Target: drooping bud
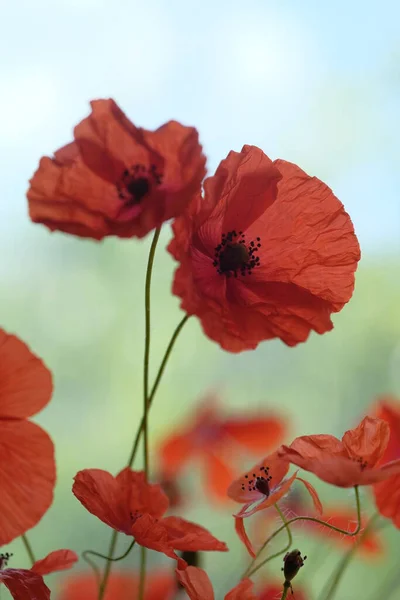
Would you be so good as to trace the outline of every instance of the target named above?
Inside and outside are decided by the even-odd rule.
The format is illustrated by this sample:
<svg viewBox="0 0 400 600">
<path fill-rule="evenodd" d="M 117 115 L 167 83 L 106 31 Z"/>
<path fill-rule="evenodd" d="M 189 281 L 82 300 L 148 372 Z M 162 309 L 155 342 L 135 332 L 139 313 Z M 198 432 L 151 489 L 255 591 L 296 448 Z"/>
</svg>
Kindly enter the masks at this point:
<svg viewBox="0 0 400 600">
<path fill-rule="evenodd" d="M 283 569 L 285 580 L 285 582 L 291 582 L 297 574 L 300 569 L 304 564 L 304 562 L 307 558 L 307 556 L 302 557 L 301 553 L 297 548 L 292 551 L 287 553 L 284 557 L 284 565 Z"/>
</svg>

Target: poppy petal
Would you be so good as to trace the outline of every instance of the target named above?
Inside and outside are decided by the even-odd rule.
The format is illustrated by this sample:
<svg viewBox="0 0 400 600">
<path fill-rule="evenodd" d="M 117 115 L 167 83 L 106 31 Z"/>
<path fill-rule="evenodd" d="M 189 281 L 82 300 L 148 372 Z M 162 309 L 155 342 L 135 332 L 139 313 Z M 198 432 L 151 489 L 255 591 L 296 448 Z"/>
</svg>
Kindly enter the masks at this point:
<svg viewBox="0 0 400 600">
<path fill-rule="evenodd" d="M 223 425 L 223 429 L 227 438 L 231 438 L 250 452 L 255 453 L 264 452 L 277 447 L 286 433 L 287 429 L 286 422 L 280 417 L 271 415 L 267 417 L 261 414 L 250 419 L 233 419 L 225 421 Z"/>
<path fill-rule="evenodd" d="M 252 558 L 255 558 L 256 554 L 254 550 L 253 546 L 249 538 L 245 529 L 244 519 L 235 515 L 235 530 L 238 535 L 239 539 L 242 541 L 249 553 Z"/>
<path fill-rule="evenodd" d="M 381 515 L 392 520 L 393 524 L 400 530 L 400 474 L 381 482 L 380 482 L 373 486 L 373 493 L 374 491 L 376 505 Z"/>
<path fill-rule="evenodd" d="M 172 516 L 163 518 L 161 522 L 168 532 L 169 538 L 172 545 L 175 550 L 188 551 L 207 551 L 211 550 L 218 551 L 227 551 L 228 549 L 225 543 L 220 541 L 211 534 L 208 530 L 201 526 L 179 517 Z"/>
<path fill-rule="evenodd" d="M 239 478 L 230 484 L 226 494 L 235 501 L 243 503 L 253 502 L 259 498 L 263 498 L 264 494 L 255 489 L 255 478 L 267 474 L 270 478 L 270 488 L 274 488 L 278 486 L 289 470 L 290 464 L 286 459 L 280 457 L 276 451 L 265 458 Z"/>
<path fill-rule="evenodd" d="M 31 352 L 27 345 L 15 336 L 7 334 L 4 330 L 0 329 L 0 418 L 26 418 L 32 416 L 47 405 L 51 398 L 53 387 L 51 374 L 42 361 Z"/>
<path fill-rule="evenodd" d="M 234 476 L 232 469 L 226 464 L 222 457 L 212 452 L 211 452 L 205 456 L 205 460 L 206 484 L 209 491 L 216 500 L 223 501 L 227 501 L 227 490 Z"/>
<path fill-rule="evenodd" d="M 41 575 L 33 573 L 29 570 L 17 569 L 5 569 L 0 571 L 0 582 L 3 582 L 10 592 L 14 600 L 50 600 L 50 591 L 44 582 Z"/>
<path fill-rule="evenodd" d="M 256 596 L 253 591 L 254 583 L 249 579 L 247 578 L 240 581 L 238 585 L 233 588 L 225 597 L 225 600 L 256 600 L 259 598 L 257 594 Z"/>
<path fill-rule="evenodd" d="M 77 473 L 74 479 L 72 490 L 74 494 L 87 510 L 112 528 L 130 535 L 131 525 L 132 519 L 130 513 L 130 508 L 126 501 L 126 495 L 121 492 L 121 488 L 118 484 L 116 478 L 106 471 L 98 469 L 85 469 Z"/>
<path fill-rule="evenodd" d="M 62 550 L 53 551 L 44 558 L 35 562 L 30 570 L 40 575 L 46 575 L 58 571 L 70 569 L 79 559 L 78 555 L 74 551 L 67 549 L 60 549 Z"/>
<path fill-rule="evenodd" d="M 366 416 L 356 428 L 346 431 L 343 436 L 342 441 L 350 457 L 357 459 L 361 457 L 363 461 L 367 463 L 369 467 L 373 467 L 383 455 L 388 445 L 390 434 L 390 428 L 389 423 L 381 419 Z"/>
<path fill-rule="evenodd" d="M 301 478 L 297 476 L 297 480 L 303 483 L 310 495 L 312 499 L 315 508 L 317 512 L 321 515 L 323 514 L 323 508 L 320 499 L 316 490 L 308 481 Z"/>
<path fill-rule="evenodd" d="M 159 447 L 159 453 L 161 464 L 161 470 L 164 476 L 169 477 L 176 476 L 195 452 L 196 448 L 189 434 L 182 433 L 169 436 Z"/>
<path fill-rule="evenodd" d="M 390 437 L 388 446 L 382 458 L 383 463 L 400 458 L 400 402 L 392 396 L 384 396 L 379 399 L 377 410 L 377 416 L 390 424 Z"/>
<path fill-rule="evenodd" d="M 45 431 L 37 425 L 28 421 L 8 420 L 0 421 L 0 455 L 8 460 L 0 460 L 0 479 L 1 483 L 0 506 L 0 547 L 16 538 L 38 523 L 52 503 L 56 476 L 53 442 Z"/>
<path fill-rule="evenodd" d="M 183 570 L 176 569 L 177 579 L 185 589 L 190 600 L 214 600 L 214 591 L 210 580 L 206 572 L 202 569 L 197 567 L 190 566 Z"/>
<path fill-rule="evenodd" d="M 186 562 L 178 557 L 173 549 L 173 545 L 171 542 L 168 529 L 163 522 L 164 520 L 159 521 L 149 514 L 143 514 L 136 519 L 132 525 L 131 532 L 137 543 L 144 547 L 163 553 L 167 556 L 178 561 L 178 568 L 184 568 L 187 566 Z"/>
<path fill-rule="evenodd" d="M 167 510 L 169 505 L 169 501 L 160 484 L 151 484 L 147 482 L 143 471 L 134 471 L 128 467 L 120 472 L 116 477 L 116 481 L 120 489 L 121 502 L 126 504 L 132 513 L 147 513 L 157 518 L 162 517 Z"/>
<path fill-rule="evenodd" d="M 270 495 L 260 502 L 252 506 L 254 507 L 246 510 L 241 510 L 238 514 L 233 516 L 240 516 L 244 518 L 248 517 L 275 504 L 288 492 L 297 475 L 296 471 L 290 478 L 286 480 L 280 485 L 272 491 Z"/>
</svg>

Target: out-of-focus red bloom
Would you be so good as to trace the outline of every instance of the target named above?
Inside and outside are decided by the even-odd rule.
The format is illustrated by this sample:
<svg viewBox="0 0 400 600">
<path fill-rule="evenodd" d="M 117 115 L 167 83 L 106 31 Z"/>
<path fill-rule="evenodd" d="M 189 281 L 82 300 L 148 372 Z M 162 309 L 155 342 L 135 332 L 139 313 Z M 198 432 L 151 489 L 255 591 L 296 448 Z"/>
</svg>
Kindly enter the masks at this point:
<svg viewBox="0 0 400 600">
<path fill-rule="evenodd" d="M 98 600 L 98 585 L 92 573 L 81 573 L 70 577 L 64 581 L 60 595 L 60 600 Z M 176 584 L 175 579 L 170 571 L 162 570 L 150 571 L 146 574 L 144 600 L 174 600 L 176 592 Z M 109 577 L 104 598 L 104 600 L 136 600 L 139 596 L 139 578 L 138 574 L 112 572 Z"/>
<path fill-rule="evenodd" d="M 40 427 L 27 419 L 45 407 L 50 400 L 52 393 L 52 375 L 40 359 L 36 357 L 20 339 L 0 329 L 0 502 L 0 546 L 4 545 L 36 525 L 52 503 L 56 475 L 53 444 L 47 433 Z"/>
<path fill-rule="evenodd" d="M 71 568 L 78 560 L 76 553 L 70 550 L 59 550 L 51 553 L 46 557 L 36 562 L 30 570 L 24 569 L 3 568 L 7 563 L 11 555 L 7 554 L 0 554 L 0 583 L 4 583 L 10 592 L 14 600 L 50 600 L 50 591 L 44 582 L 43 576 L 54 572 Z"/>
<path fill-rule="evenodd" d="M 233 352 L 254 349 L 261 341 L 276 338 L 291 346 L 305 341 L 312 330 L 321 334 L 333 328 L 330 314 L 341 310 L 351 297 L 354 286 L 354 275 L 360 255 L 359 245 L 350 219 L 343 206 L 328 187 L 315 177 L 311 177 L 294 164 L 281 160 L 272 161 L 256 146 L 244 146 L 240 153 L 232 151 L 220 164 L 214 176 L 204 180 L 204 197 L 198 194 L 185 211 L 173 224 L 174 237 L 168 249 L 180 264 L 175 274 L 173 293 L 180 297 L 182 310 L 199 317 L 205 334 L 226 350 Z"/>
<path fill-rule="evenodd" d="M 366 416 L 356 428 L 346 431 L 341 440 L 331 435 L 320 435 L 302 436 L 295 439 L 290 446 L 283 446 L 278 450 L 279 456 L 308 471 L 312 472 L 324 481 L 340 487 L 351 487 L 359 485 L 368 485 L 387 479 L 393 475 L 400 473 L 400 460 L 390 462 L 383 465 L 379 464 L 388 444 L 390 432 L 389 424 L 384 420 Z"/>
<path fill-rule="evenodd" d="M 163 553 L 177 560 L 179 566 L 186 566 L 186 562 L 176 555 L 175 550 L 188 551 L 206 551 L 210 550 L 227 551 L 226 545 L 218 540 L 202 527 L 179 517 L 163 517 L 169 506 L 168 499 L 159 484 L 150 484 L 146 482 L 144 473 L 125 468 L 115 477 L 105 471 L 97 469 L 88 469 L 78 472 L 74 479 L 73 492 L 86 509 L 114 529 L 134 537 L 138 544 Z"/>
<path fill-rule="evenodd" d="M 235 516 L 235 527 L 239 537 L 245 545 L 251 556 L 255 556 L 254 549 L 246 533 L 243 520 L 248 517 L 275 504 L 288 492 L 295 480 L 301 481 L 306 487 L 311 496 L 317 511 L 322 513 L 322 506 L 316 491 L 310 483 L 300 478 L 294 473 L 291 477 L 284 479 L 289 469 L 289 463 L 285 460 L 280 458 L 276 452 L 261 461 L 229 486 L 227 493 L 229 497 L 245 505 Z"/>
<path fill-rule="evenodd" d="M 58 150 L 53 158 L 43 157 L 37 170 L 30 182 L 28 197 L 30 218 L 34 221 L 42 223 L 50 229 L 99 240 L 110 235 L 122 237 L 142 237 L 168 219 L 180 214 L 193 195 L 199 191 L 201 182 L 205 174 L 205 160 L 196 129 L 184 126 L 175 121 L 170 121 L 153 132 L 134 126 L 112 99 L 91 101 L 92 113 L 74 128 L 75 141 Z"/>
<path fill-rule="evenodd" d="M 204 570 L 197 567 L 188 567 L 183 570 L 176 570 L 178 581 L 182 584 L 191 600 L 214 600 L 214 593 L 212 584 L 207 574 Z M 248 579 L 244 579 L 228 593 L 224 597 L 225 600 L 257 600 L 257 596 L 253 593 L 253 583 Z"/>
<path fill-rule="evenodd" d="M 373 489 L 377 507 L 381 515 L 390 519 L 397 528 L 400 528 L 400 473 L 390 478 L 376 484 Z M 386 396 L 379 401 L 378 408 L 378 416 L 384 419 L 389 423 L 390 429 L 390 433 L 389 442 L 381 460 L 384 461 L 395 461 L 400 459 L 400 402 L 393 397 Z"/>
<path fill-rule="evenodd" d="M 282 596 L 283 586 L 282 584 L 276 583 L 271 584 L 267 583 L 257 592 L 257 596 L 258 600 L 278 600 Z M 308 596 L 296 585 L 294 600 L 307 600 Z"/>
<path fill-rule="evenodd" d="M 287 429 L 284 419 L 273 412 L 266 412 L 252 415 L 235 415 L 225 418 L 218 409 L 216 396 L 208 395 L 201 404 L 193 420 L 186 425 L 179 427 L 168 436 L 160 445 L 159 452 L 161 471 L 167 478 L 175 479 L 190 460 L 202 460 L 208 490 L 216 500 L 227 501 L 226 490 L 233 479 L 239 474 L 234 466 L 235 458 L 242 456 L 244 452 L 256 454 L 267 452 L 278 446 L 282 441 Z"/>
</svg>

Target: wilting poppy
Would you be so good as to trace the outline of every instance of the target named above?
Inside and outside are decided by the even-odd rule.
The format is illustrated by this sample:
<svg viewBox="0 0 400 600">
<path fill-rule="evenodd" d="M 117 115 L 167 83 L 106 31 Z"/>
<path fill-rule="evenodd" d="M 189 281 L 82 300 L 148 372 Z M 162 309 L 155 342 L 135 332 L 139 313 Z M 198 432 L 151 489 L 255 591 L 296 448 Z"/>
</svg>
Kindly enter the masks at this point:
<svg viewBox="0 0 400 600">
<path fill-rule="evenodd" d="M 58 150 L 53 158 L 43 157 L 36 172 L 31 180 L 28 193 L 29 211 L 32 220 L 44 224 L 51 230 L 58 230 L 75 235 L 99 240 L 110 235 L 122 237 L 142 237 L 168 219 L 180 214 L 194 193 L 198 192 L 205 173 L 205 160 L 196 129 L 184 126 L 175 121 L 169 121 L 153 132 L 134 126 L 112 99 L 91 101 L 92 113 L 74 128 L 75 141 Z"/>
<path fill-rule="evenodd" d="M 221 500 L 227 500 L 226 491 L 228 486 L 238 473 L 234 463 L 236 458 L 242 456 L 244 452 L 256 454 L 267 452 L 280 444 L 287 430 L 285 419 L 270 411 L 266 411 L 253 414 L 234 414 L 225 417 L 218 408 L 217 397 L 210 393 L 200 404 L 193 418 L 185 425 L 179 426 L 160 444 L 159 451 L 160 469 L 164 477 L 171 479 L 177 478 L 189 461 L 198 460 L 202 463 L 207 488 L 214 498 Z"/>
<path fill-rule="evenodd" d="M 204 570 L 197 567 L 188 567 L 183 570 L 176 570 L 177 577 L 179 581 L 185 589 L 190 600 L 214 600 L 214 593 L 212 584 L 207 574 Z M 244 579 L 229 592 L 225 595 L 224 600 L 257 600 L 257 597 L 253 591 L 253 583 L 248 579 Z"/>
<path fill-rule="evenodd" d="M 390 432 L 388 423 L 384 420 L 366 416 L 356 428 L 346 431 L 341 440 L 331 435 L 320 435 L 302 436 L 295 439 L 290 446 L 282 446 L 278 452 L 279 456 L 287 460 L 301 468 L 314 473 L 322 480 L 340 487 L 351 487 L 359 485 L 367 485 L 382 481 L 400 472 L 400 460 L 389 462 L 383 465 L 379 464 L 388 444 Z"/>
<path fill-rule="evenodd" d="M 0 463 L 0 546 L 4 545 L 36 525 L 52 503 L 56 476 L 53 444 L 48 434 L 40 427 L 27 419 L 45 407 L 50 400 L 52 393 L 52 378 L 50 372 L 40 359 L 36 357 L 20 339 L 0 329 L 0 455 L 2 459 Z"/>
<path fill-rule="evenodd" d="M 398 474 L 374 485 L 373 490 L 377 507 L 381 515 L 391 519 L 394 525 L 400 529 L 400 474 Z M 387 447 L 382 457 L 381 461 L 391 461 L 400 459 L 400 402 L 392 397 L 386 397 L 381 399 L 378 406 L 378 415 L 389 423 L 390 429 L 390 435 Z"/>
<path fill-rule="evenodd" d="M 24 569 L 4 568 L 12 555 L 8 554 L 0 554 L 0 583 L 4 583 L 10 592 L 14 600 L 50 600 L 50 591 L 44 582 L 43 576 L 57 571 L 69 569 L 78 561 L 78 557 L 76 553 L 70 550 L 59 550 L 51 553 L 43 559 L 35 562 L 31 569 Z"/>
<path fill-rule="evenodd" d="M 245 545 L 251 556 L 255 556 L 254 548 L 246 533 L 243 520 L 258 512 L 274 505 L 288 492 L 295 480 L 301 481 L 305 486 L 311 497 L 318 512 L 322 513 L 322 507 L 317 492 L 310 483 L 298 477 L 296 473 L 284 480 L 289 468 L 289 463 L 285 460 L 280 458 L 276 452 L 267 457 L 230 485 L 227 491 L 228 496 L 234 500 L 244 504 L 243 508 L 235 515 L 235 527 L 239 537 Z"/>
<path fill-rule="evenodd" d="M 59 600 L 98 600 L 98 585 L 92 573 L 80 573 L 71 576 L 64 580 L 60 594 Z M 109 577 L 104 598 L 104 600 L 137 600 L 139 597 L 139 575 L 135 573 L 112 572 Z M 146 573 L 145 585 L 144 600 L 174 600 L 176 593 L 176 583 L 175 578 L 170 571 L 162 570 L 150 571 Z"/>
<path fill-rule="evenodd" d="M 244 146 L 240 153 L 232 151 L 220 164 L 214 176 L 204 180 L 204 197 L 198 193 L 183 214 L 173 222 L 174 237 L 168 249 L 180 264 L 174 278 L 173 293 L 180 297 L 182 310 L 199 317 L 204 333 L 226 350 L 236 352 L 255 348 L 261 341 L 276 338 L 291 346 L 305 341 L 312 330 L 321 334 L 333 328 L 330 314 L 341 310 L 351 297 L 354 286 L 354 275 L 360 255 L 359 245 L 350 219 L 343 206 L 328 187 L 315 177 L 311 177 L 294 164 L 281 160 L 272 161 L 256 146 Z"/>
<path fill-rule="evenodd" d="M 78 472 L 74 479 L 73 492 L 86 509 L 114 529 L 134 537 L 138 544 L 163 553 L 177 560 L 179 566 L 186 566 L 186 562 L 176 555 L 175 550 L 188 551 L 205 551 L 210 550 L 227 551 L 226 545 L 219 541 L 201 526 L 175 516 L 163 517 L 169 506 L 168 499 L 160 485 L 147 483 L 143 472 L 137 472 L 125 467 L 116 477 L 105 471 L 97 469 L 88 469 Z"/>
</svg>

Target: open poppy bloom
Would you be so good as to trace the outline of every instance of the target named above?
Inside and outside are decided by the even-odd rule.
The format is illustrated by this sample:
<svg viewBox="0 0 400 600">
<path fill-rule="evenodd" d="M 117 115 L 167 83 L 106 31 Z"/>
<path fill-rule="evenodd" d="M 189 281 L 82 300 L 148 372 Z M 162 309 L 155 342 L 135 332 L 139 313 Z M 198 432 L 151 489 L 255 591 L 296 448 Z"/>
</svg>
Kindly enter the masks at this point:
<svg viewBox="0 0 400 600">
<path fill-rule="evenodd" d="M 4 568 L 11 556 L 10 554 L 0 554 L 0 583 L 4 583 L 10 592 L 14 600 L 50 600 L 50 591 L 44 582 L 43 576 L 58 571 L 69 569 L 78 561 L 78 557 L 76 553 L 70 550 L 58 550 L 51 553 L 43 559 L 37 561 L 29 570 L 25 569 Z"/>
<path fill-rule="evenodd" d="M 356 428 L 346 431 L 341 440 L 331 435 L 320 435 L 302 436 L 295 439 L 290 446 L 281 446 L 278 452 L 280 457 L 287 460 L 301 468 L 313 473 L 322 480 L 340 487 L 351 487 L 361 485 L 369 485 L 387 479 L 393 475 L 400 473 L 400 459 L 381 465 L 380 461 L 388 444 L 390 432 L 389 424 L 385 420 L 366 416 Z"/>
<path fill-rule="evenodd" d="M 176 582 L 174 577 L 170 571 L 162 570 L 151 570 L 146 573 L 145 585 L 144 600 L 174 600 L 176 593 Z M 99 592 L 97 583 L 92 573 L 85 573 L 70 576 L 63 583 L 61 593 L 59 600 L 98 600 L 98 596 Z M 139 598 L 139 575 L 135 573 L 112 572 L 109 577 L 104 597 L 104 600 L 135 600 Z"/>
<path fill-rule="evenodd" d="M 145 547 L 161 552 L 178 561 L 178 565 L 186 567 L 186 562 L 176 555 L 175 550 L 188 551 L 206 551 L 210 550 L 227 551 L 226 545 L 219 541 L 201 526 L 175 516 L 163 517 L 169 506 L 168 498 L 159 484 L 151 484 L 147 483 L 143 472 L 134 471 L 127 467 L 114 477 L 108 472 L 97 469 L 88 469 L 78 472 L 74 479 L 72 491 L 86 509 L 112 528 L 135 538 L 136 542 Z"/>
<path fill-rule="evenodd" d="M 175 121 L 170 121 L 153 132 L 134 126 L 112 99 L 91 101 L 92 113 L 74 128 L 75 141 L 58 150 L 53 158 L 43 157 L 36 172 L 31 180 L 28 193 L 29 211 L 32 220 L 44 224 L 51 230 L 58 230 L 75 235 L 99 240 L 110 235 L 122 237 L 142 237 L 168 219 L 180 214 L 194 193 L 198 192 L 205 173 L 205 160 L 196 129 L 184 126 Z"/>
<path fill-rule="evenodd" d="M 40 359 L 36 357 L 20 339 L 0 329 L 0 456 L 4 458 L 0 462 L 0 546 L 5 545 L 37 524 L 52 503 L 56 474 L 53 444 L 48 434 L 40 427 L 27 419 L 45 407 L 50 400 L 52 393 L 52 378 L 50 372 Z"/>
<path fill-rule="evenodd" d="M 200 568 L 190 566 L 183 570 L 176 569 L 177 579 L 185 589 L 190 600 L 214 600 L 214 593 L 212 584 L 206 572 Z M 257 600 L 257 597 L 253 591 L 253 584 L 250 579 L 244 579 L 229 592 L 225 595 L 224 600 Z"/>
<path fill-rule="evenodd" d="M 173 479 L 179 476 L 182 470 L 189 462 L 197 460 L 202 462 L 207 488 L 214 498 L 226 502 L 226 491 L 229 484 L 238 474 L 234 465 L 235 457 L 242 457 L 243 453 L 256 454 L 264 453 L 278 446 L 282 441 L 287 429 L 284 419 L 271 411 L 250 415 L 236 414 L 225 418 L 219 410 L 216 396 L 210 394 L 201 402 L 193 420 L 186 425 L 179 427 L 168 436 L 161 444 L 159 450 L 159 458 L 163 477 Z"/>
<path fill-rule="evenodd" d="M 231 483 L 227 491 L 228 496 L 237 502 L 244 504 L 241 510 L 235 515 L 235 527 L 239 537 L 253 558 L 255 557 L 255 552 L 245 530 L 243 520 L 258 512 L 274 505 L 289 491 L 295 480 L 301 481 L 310 494 L 317 512 L 322 513 L 322 506 L 316 491 L 310 483 L 298 477 L 296 472 L 291 476 L 284 479 L 289 469 L 289 463 L 283 459 L 282 460 L 276 452 L 268 456 L 238 479 Z"/>
<path fill-rule="evenodd" d="M 204 199 L 199 193 L 173 225 L 174 237 L 169 246 L 169 251 L 180 264 L 174 278 L 173 293 L 181 298 L 181 308 L 189 314 L 198 316 L 205 334 L 226 350 L 233 352 L 254 349 L 261 341 L 276 338 L 291 346 L 305 341 L 312 330 L 322 334 L 333 328 L 330 314 L 341 310 L 351 297 L 354 286 L 354 275 L 360 255 L 359 245 L 350 219 L 343 206 L 328 187 L 315 177 L 311 177 L 294 164 L 281 160 L 271 161 L 258 147 L 245 145 L 240 153 L 232 151 L 220 164 L 214 175 L 204 181 Z"/>
<path fill-rule="evenodd" d="M 397 528 L 400 528 L 400 473 L 374 485 L 373 490 L 377 507 L 381 515 L 390 519 Z M 392 397 L 385 397 L 380 400 L 378 407 L 378 416 L 384 419 L 389 423 L 390 429 L 390 435 L 388 444 L 386 450 L 380 461 L 392 461 L 400 459 L 400 402 Z"/>
</svg>

